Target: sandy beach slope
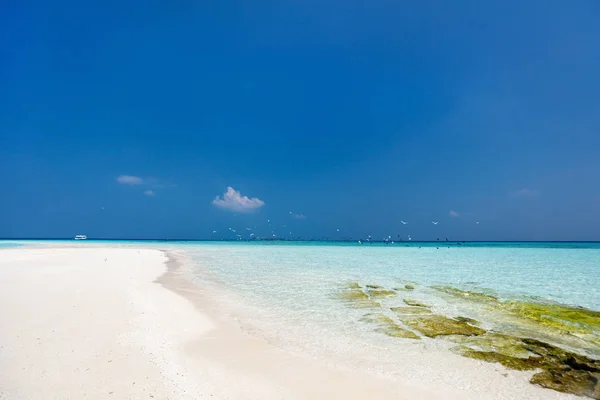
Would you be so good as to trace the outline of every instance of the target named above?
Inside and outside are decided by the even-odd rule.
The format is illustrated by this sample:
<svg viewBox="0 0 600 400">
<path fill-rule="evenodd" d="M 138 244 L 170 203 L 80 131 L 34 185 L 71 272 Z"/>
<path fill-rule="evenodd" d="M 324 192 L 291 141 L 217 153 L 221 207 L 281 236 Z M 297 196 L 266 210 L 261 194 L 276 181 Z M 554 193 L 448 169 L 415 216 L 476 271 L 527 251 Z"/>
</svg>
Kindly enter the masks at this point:
<svg viewBox="0 0 600 400">
<path fill-rule="evenodd" d="M 176 364 L 171 361 L 177 343 L 211 330 L 211 324 L 185 300 L 152 282 L 165 271 L 163 252 L 149 250 L 92 248 L 88 249 L 63 248 L 9 249 L 0 251 L 0 369 L 0 397 L 31 399 L 130 398 L 181 398 L 189 389 Z"/>
</svg>

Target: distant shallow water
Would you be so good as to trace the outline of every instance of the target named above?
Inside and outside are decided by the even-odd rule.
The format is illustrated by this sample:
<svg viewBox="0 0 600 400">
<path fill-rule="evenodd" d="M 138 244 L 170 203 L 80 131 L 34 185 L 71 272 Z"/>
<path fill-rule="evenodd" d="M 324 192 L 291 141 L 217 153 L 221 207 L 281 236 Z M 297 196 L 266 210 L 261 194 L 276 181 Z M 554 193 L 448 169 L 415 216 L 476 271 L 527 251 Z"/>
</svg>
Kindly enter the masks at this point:
<svg viewBox="0 0 600 400">
<path fill-rule="evenodd" d="M 258 300 L 274 301 L 298 297 L 298 301 L 302 303 L 318 298 L 345 281 L 371 282 L 390 287 L 412 282 L 423 286 L 448 285 L 463 289 L 490 292 L 502 298 L 537 298 L 600 310 L 600 244 L 558 244 L 520 243 L 484 245 L 465 247 L 448 247 L 430 245 L 426 247 L 379 246 L 301 245 L 219 244 L 181 245 L 203 267 L 216 274 L 230 287 Z"/>
<path fill-rule="evenodd" d="M 574 242 L 561 241 L 557 242 L 539 242 L 529 241 L 525 242 L 511 241 L 454 241 L 445 239 L 434 241 L 390 241 L 386 242 L 378 241 L 351 240 L 339 241 L 328 241 L 312 240 L 308 241 L 284 240 L 178 240 L 174 239 L 158 240 L 154 239 L 148 240 L 113 239 L 87 239 L 83 241 L 75 241 L 72 237 L 62 239 L 0 239 L 0 243 L 15 244 L 60 244 L 71 243 L 94 244 L 150 246 L 155 245 L 173 245 L 192 246 L 203 245 L 226 246 L 282 246 L 286 247 L 293 246 L 305 247 L 309 246 L 324 247 L 387 247 L 396 248 L 400 247 L 417 248 L 443 247 L 474 248 L 531 248 L 566 249 L 600 249 L 600 241 Z"/>
<path fill-rule="evenodd" d="M 13 241 L 4 241 L 0 240 L 0 249 L 5 248 L 13 248 L 22 246 L 22 243 L 17 242 Z"/>
</svg>

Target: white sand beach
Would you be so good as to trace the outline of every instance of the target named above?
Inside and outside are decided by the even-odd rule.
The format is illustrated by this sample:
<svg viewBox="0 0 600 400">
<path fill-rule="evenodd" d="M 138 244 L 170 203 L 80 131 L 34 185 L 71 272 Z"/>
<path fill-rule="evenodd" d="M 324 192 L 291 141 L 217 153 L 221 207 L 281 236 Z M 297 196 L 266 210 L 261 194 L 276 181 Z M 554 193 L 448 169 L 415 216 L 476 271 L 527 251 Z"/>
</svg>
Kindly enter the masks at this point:
<svg viewBox="0 0 600 400">
<path fill-rule="evenodd" d="M 288 352 L 262 339 L 245 333 L 233 319 L 219 314 L 209 291 L 191 283 L 177 267 L 176 260 L 156 249 L 125 247 L 59 247 L 0 249 L 0 398 L 5 399 L 274 399 L 366 399 L 449 399 L 512 398 L 520 392 L 524 398 L 570 398 L 565 395 L 525 384 L 511 389 L 508 383 L 498 382 L 497 387 L 458 387 L 413 385 L 352 369 L 341 368 L 313 358 Z"/>
</svg>

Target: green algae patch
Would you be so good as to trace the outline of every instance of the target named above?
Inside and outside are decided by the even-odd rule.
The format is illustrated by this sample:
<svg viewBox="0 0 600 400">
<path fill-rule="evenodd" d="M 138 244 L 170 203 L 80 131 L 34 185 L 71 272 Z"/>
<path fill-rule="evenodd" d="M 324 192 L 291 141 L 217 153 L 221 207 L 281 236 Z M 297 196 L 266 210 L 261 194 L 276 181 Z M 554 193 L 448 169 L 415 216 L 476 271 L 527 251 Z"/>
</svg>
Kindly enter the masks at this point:
<svg viewBox="0 0 600 400">
<path fill-rule="evenodd" d="M 517 300 L 501 301 L 496 297 L 482 293 L 467 291 L 445 286 L 436 286 L 436 290 L 464 299 L 477 302 L 486 302 L 496 310 L 505 312 L 550 328 L 554 328 L 570 332 L 587 333 L 596 332 L 600 332 L 600 312 L 580 307 L 575 307 L 553 303 L 534 302 Z"/>
<path fill-rule="evenodd" d="M 338 297 L 342 300 L 349 306 L 355 308 L 380 308 L 381 306 L 379 303 L 371 299 L 366 293 L 359 289 L 348 289 L 342 291 L 338 293 Z"/>
<path fill-rule="evenodd" d="M 458 316 L 454 318 L 458 321 L 468 323 L 472 325 L 478 325 L 480 324 L 479 321 L 475 320 L 474 319 L 462 316 Z"/>
<path fill-rule="evenodd" d="M 528 370 L 534 370 L 540 368 L 543 362 L 541 357 L 530 357 L 526 358 L 512 357 L 501 353 L 470 350 L 465 350 L 459 353 L 466 357 L 472 358 L 492 363 L 499 363 L 510 369 L 523 371 Z"/>
<path fill-rule="evenodd" d="M 401 319 L 406 325 L 428 337 L 434 338 L 438 336 L 457 335 L 463 335 L 467 336 L 484 334 L 486 331 L 482 329 L 460 321 L 440 315 L 434 314 L 435 315 L 409 316 L 400 317 Z"/>
<path fill-rule="evenodd" d="M 366 314 L 361 320 L 362 322 L 366 322 L 374 324 L 378 326 L 374 331 L 385 334 L 388 336 L 417 340 L 421 338 L 413 332 L 403 328 L 397 324 L 389 317 L 383 314 Z"/>
<path fill-rule="evenodd" d="M 577 395 L 590 397 L 594 399 L 600 399 L 600 360 L 594 359 L 578 354 L 573 353 L 558 347 L 535 339 L 527 338 L 523 338 L 522 341 L 527 349 L 544 360 L 541 366 L 542 371 L 532 376 L 531 383 L 558 391 Z"/>
<path fill-rule="evenodd" d="M 393 322 L 389 317 L 382 313 L 368 313 L 363 315 L 363 316 L 360 320 L 361 322 L 374 323 L 379 323 L 383 321 L 387 321 L 389 320 Z"/>
<path fill-rule="evenodd" d="M 348 282 L 344 287 L 347 289 L 361 289 L 361 287 L 359 283 L 357 282 Z"/>
<path fill-rule="evenodd" d="M 432 312 L 430 309 L 422 307 L 406 306 L 408 307 L 392 307 L 391 310 L 396 313 L 401 314 L 415 315 L 415 314 L 419 315 L 424 314 L 431 314 Z"/>
<path fill-rule="evenodd" d="M 517 300 L 509 300 L 503 301 L 494 296 L 476 292 L 466 291 L 450 287 L 433 287 L 439 291 L 467 301 L 481 305 L 491 320 L 501 321 L 505 326 L 507 322 L 517 331 L 521 331 L 520 335 L 533 336 L 553 342 L 567 344 L 572 347 L 585 349 L 594 353 L 600 353 L 600 312 L 580 307 L 569 306 L 556 303 L 551 303 Z"/>
<path fill-rule="evenodd" d="M 398 291 L 411 291 L 415 289 L 415 286 L 411 284 L 407 284 L 402 287 L 394 287 L 393 290 Z"/>
<path fill-rule="evenodd" d="M 408 306 L 419 307 L 429 308 L 430 306 L 421 302 L 409 299 L 403 299 L 404 303 L 406 303 Z"/>
<path fill-rule="evenodd" d="M 500 303 L 499 308 L 516 316 L 533 321 L 537 324 L 553 329 L 557 329 L 571 332 L 587 334 L 595 332 L 600 332 L 600 312 L 584 308 L 574 307 L 557 304 L 550 304 L 527 302 L 513 300 Z"/>
<path fill-rule="evenodd" d="M 382 298 L 387 297 L 396 296 L 396 292 L 392 290 L 380 289 L 372 289 L 367 291 L 367 292 L 371 297 L 376 298 Z"/>
<path fill-rule="evenodd" d="M 368 284 L 367 283 L 366 288 L 371 289 L 383 289 L 383 287 L 378 285 L 372 284 Z"/>
<path fill-rule="evenodd" d="M 498 298 L 494 296 L 482 293 L 462 290 L 447 286 L 434 286 L 433 288 L 439 291 L 453 296 L 462 298 L 467 300 L 481 302 L 497 302 Z"/>
<path fill-rule="evenodd" d="M 585 396 L 594 399 L 600 399 L 600 373 L 591 373 L 587 371 L 574 370 L 570 369 L 548 369 L 534 375 L 530 382 L 546 388 L 561 392 L 574 394 L 580 396 Z"/>
<path fill-rule="evenodd" d="M 357 289 L 348 289 L 350 290 L 345 290 L 340 292 L 339 296 L 344 299 L 351 300 L 364 300 L 369 299 L 368 295 L 361 290 Z"/>
<path fill-rule="evenodd" d="M 530 383 L 550 389 L 566 393 L 600 399 L 600 360 L 590 358 L 532 338 L 522 338 L 492 333 L 477 337 L 462 339 L 454 338 L 454 341 L 462 344 L 452 350 L 464 356 L 488 362 L 497 363 L 514 370 L 540 370 L 531 377 Z"/>
<path fill-rule="evenodd" d="M 521 338 L 497 333 L 489 332 L 483 335 L 473 336 L 457 336 L 449 338 L 450 341 L 463 345 L 458 348 L 456 348 L 461 355 L 462 353 L 461 349 L 467 349 L 472 351 L 491 352 L 495 352 L 510 357 L 523 358 L 527 358 L 536 354 L 531 352 Z"/>
<path fill-rule="evenodd" d="M 420 340 L 420 337 L 415 333 L 400 327 L 396 324 L 382 327 L 375 329 L 376 332 L 382 333 L 388 336 L 407 339 Z"/>
</svg>

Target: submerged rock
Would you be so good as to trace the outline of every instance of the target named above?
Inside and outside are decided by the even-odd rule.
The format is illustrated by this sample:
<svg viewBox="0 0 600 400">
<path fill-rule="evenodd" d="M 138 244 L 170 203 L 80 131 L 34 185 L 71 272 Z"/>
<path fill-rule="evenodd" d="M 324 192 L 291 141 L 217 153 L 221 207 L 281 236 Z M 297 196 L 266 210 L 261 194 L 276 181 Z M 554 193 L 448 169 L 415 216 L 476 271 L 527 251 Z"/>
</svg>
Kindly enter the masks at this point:
<svg viewBox="0 0 600 400">
<path fill-rule="evenodd" d="M 527 357 L 529 358 L 512 357 L 504 354 L 491 351 L 487 351 L 465 350 L 467 349 L 458 352 L 463 356 L 494 363 L 499 363 L 507 368 L 515 370 L 534 370 L 540 367 L 543 363 L 542 357 Z"/>
<path fill-rule="evenodd" d="M 361 290 L 359 289 L 348 289 L 350 290 L 345 290 L 340 292 L 339 295 L 341 298 L 349 300 L 358 300 L 369 299 L 368 295 Z"/>
<path fill-rule="evenodd" d="M 418 314 L 431 314 L 432 312 L 430 309 L 422 307 L 408 306 L 406 307 L 393 307 L 390 309 L 394 312 L 401 314 L 407 314 L 411 315 Z"/>
<path fill-rule="evenodd" d="M 403 328 L 397 324 L 389 317 L 383 314 L 366 314 L 360 321 L 371 323 L 378 325 L 378 327 L 374 331 L 385 334 L 392 337 L 397 337 L 409 339 L 420 339 L 420 337 L 413 332 Z"/>
<path fill-rule="evenodd" d="M 544 370 L 532 377 L 531 382 L 550 389 L 582 396 L 587 396 L 596 399 L 600 399 L 600 360 L 590 358 L 564 350 L 556 346 L 533 339 L 522 339 L 529 350 L 541 356 L 545 360 Z"/>
<path fill-rule="evenodd" d="M 482 293 L 469 291 L 465 291 L 451 287 L 447 286 L 434 286 L 433 288 L 437 290 L 451 295 L 469 300 L 475 301 L 486 302 L 493 302 L 498 301 L 498 298 L 494 296 Z"/>
<path fill-rule="evenodd" d="M 407 326 L 425 335 L 426 336 L 434 338 L 438 336 L 455 335 L 480 335 L 485 333 L 486 331 L 482 329 L 460 321 L 440 315 L 434 314 L 435 315 L 412 316 L 405 316 L 400 318 Z"/>
<path fill-rule="evenodd" d="M 338 293 L 338 297 L 344 301 L 345 301 L 348 306 L 356 308 L 381 308 L 381 305 L 377 302 L 373 300 L 365 293 L 359 289 L 348 289 L 342 291 Z"/>
<path fill-rule="evenodd" d="M 378 298 L 394 296 L 396 295 L 396 292 L 392 290 L 380 289 L 376 289 L 378 290 L 368 290 L 367 292 L 371 297 Z"/>
<path fill-rule="evenodd" d="M 348 282 L 345 286 L 346 289 L 361 289 L 361 287 L 359 283 L 357 282 Z"/>
<path fill-rule="evenodd" d="M 514 337 L 491 333 L 474 338 L 453 340 L 463 344 L 453 350 L 459 354 L 468 357 L 488 362 L 499 363 L 507 368 L 517 370 L 541 370 L 532 377 L 530 382 L 557 391 L 600 399 L 600 360 L 590 358 L 535 339 Z"/>
<path fill-rule="evenodd" d="M 439 291 L 464 299 L 481 303 L 485 303 L 495 311 L 503 312 L 512 316 L 524 319 L 547 328 L 573 333 L 588 334 L 600 332 L 600 312 L 580 307 L 576 307 L 553 303 L 536 302 L 517 300 L 500 301 L 497 297 L 482 293 L 467 291 L 445 286 L 441 287 L 433 287 Z M 593 340 L 599 340 L 597 335 Z"/>
<path fill-rule="evenodd" d="M 412 290 L 416 288 L 412 285 L 408 284 L 406 286 L 405 284 L 405 289 L 408 290 Z"/>
<path fill-rule="evenodd" d="M 600 354 L 600 312 L 580 307 L 576 307 L 542 301 L 538 302 L 518 300 L 499 300 L 497 297 L 481 293 L 466 291 L 450 287 L 434 287 L 439 291 L 449 294 L 457 298 L 478 304 L 485 310 L 488 322 L 495 322 L 501 324 L 505 332 L 511 332 L 516 336 L 530 336 L 550 342 L 584 350 L 592 354 Z"/>
<path fill-rule="evenodd" d="M 600 373 L 593 373 L 586 371 L 575 370 L 567 368 L 551 369 L 545 370 L 536 374 L 532 377 L 530 382 L 546 388 L 566 393 L 589 397 L 593 399 L 600 399 Z"/>
<path fill-rule="evenodd" d="M 465 322 L 474 325 L 479 325 L 479 321 L 475 320 L 474 319 L 462 316 L 458 316 L 454 318 L 458 321 L 463 322 Z"/>
<path fill-rule="evenodd" d="M 370 289 L 383 289 L 383 287 L 378 285 L 372 284 L 367 284 L 366 287 Z"/>
<path fill-rule="evenodd" d="M 584 308 L 574 307 L 558 304 L 551 304 L 527 302 L 512 300 L 513 301 L 500 302 L 499 308 L 519 317 L 530 320 L 549 328 L 562 330 L 571 332 L 587 334 L 595 332 L 600 332 L 600 312 Z"/>
<path fill-rule="evenodd" d="M 429 308 L 430 306 L 421 302 L 409 299 L 403 299 L 403 300 L 407 305 L 415 307 L 420 307 Z"/>
<path fill-rule="evenodd" d="M 473 336 L 458 336 L 447 338 L 451 341 L 463 345 L 453 350 L 457 350 L 460 355 L 463 349 L 476 350 L 486 352 L 494 352 L 502 354 L 506 356 L 521 358 L 527 358 L 536 354 L 528 350 L 527 345 L 523 342 L 521 338 L 497 333 L 489 332 L 483 335 Z"/>
</svg>

